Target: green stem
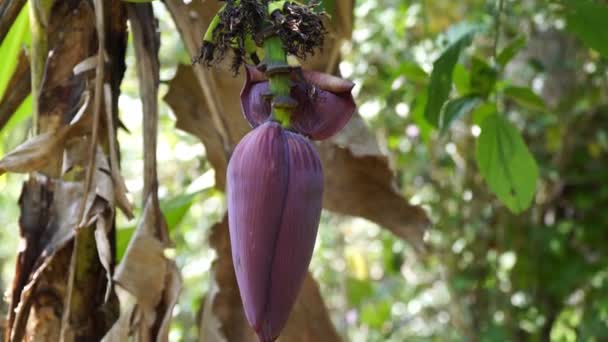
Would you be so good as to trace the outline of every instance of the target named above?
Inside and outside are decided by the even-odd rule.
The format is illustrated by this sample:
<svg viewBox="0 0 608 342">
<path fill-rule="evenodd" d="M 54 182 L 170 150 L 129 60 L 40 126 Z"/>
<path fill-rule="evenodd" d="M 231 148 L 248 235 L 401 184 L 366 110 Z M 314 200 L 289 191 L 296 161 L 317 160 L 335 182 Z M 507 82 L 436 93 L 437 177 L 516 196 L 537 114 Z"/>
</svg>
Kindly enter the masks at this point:
<svg viewBox="0 0 608 342">
<path fill-rule="evenodd" d="M 289 127 L 291 114 L 295 105 L 295 100 L 290 95 L 290 68 L 287 62 L 287 57 L 280 39 L 278 36 L 271 36 L 264 41 L 266 73 L 269 78 L 269 89 L 272 96 L 272 107 L 271 118 L 281 123 L 282 127 Z"/>
<path fill-rule="evenodd" d="M 504 5 L 504 0 L 498 0 L 497 8 L 494 16 L 495 32 L 494 42 L 493 49 L 493 55 L 494 61 L 496 60 L 498 45 L 500 36 L 501 22 L 501 15 L 503 11 Z"/>
<path fill-rule="evenodd" d="M 218 11 L 214 17 L 213 17 L 205 34 L 203 40 L 207 42 L 213 42 L 213 32 L 218 25 L 220 21 L 220 17 L 221 13 L 225 10 L 226 4 L 224 4 Z"/>
</svg>

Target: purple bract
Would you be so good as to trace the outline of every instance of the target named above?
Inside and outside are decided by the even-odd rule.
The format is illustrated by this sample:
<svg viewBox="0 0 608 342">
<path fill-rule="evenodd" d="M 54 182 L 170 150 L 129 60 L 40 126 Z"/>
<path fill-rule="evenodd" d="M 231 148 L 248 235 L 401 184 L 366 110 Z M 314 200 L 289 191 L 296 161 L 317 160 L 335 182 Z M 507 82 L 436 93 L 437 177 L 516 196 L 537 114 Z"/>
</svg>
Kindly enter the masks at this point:
<svg viewBox="0 0 608 342">
<path fill-rule="evenodd" d="M 229 163 L 227 173 L 227 192 L 230 234 L 233 260 L 246 317 L 262 341 L 275 341 L 286 322 L 307 271 L 313 250 L 322 207 L 323 177 L 320 159 L 312 143 L 301 135 L 285 130 L 277 122 L 267 121 L 260 124 L 242 139 L 234 151 Z"/>
<path fill-rule="evenodd" d="M 314 140 L 321 140 L 329 138 L 345 126 L 352 116 L 356 108 L 351 92 L 354 85 L 352 82 L 330 75 L 318 72 L 304 70 L 300 73 L 292 71 L 292 81 L 291 96 L 299 103 L 291 118 L 291 125 L 294 130 Z M 269 120 L 271 109 L 270 101 L 266 96 L 269 91 L 269 82 L 261 72 L 255 68 L 247 66 L 246 82 L 241 94 L 241 102 L 243 113 L 253 128 Z"/>
</svg>

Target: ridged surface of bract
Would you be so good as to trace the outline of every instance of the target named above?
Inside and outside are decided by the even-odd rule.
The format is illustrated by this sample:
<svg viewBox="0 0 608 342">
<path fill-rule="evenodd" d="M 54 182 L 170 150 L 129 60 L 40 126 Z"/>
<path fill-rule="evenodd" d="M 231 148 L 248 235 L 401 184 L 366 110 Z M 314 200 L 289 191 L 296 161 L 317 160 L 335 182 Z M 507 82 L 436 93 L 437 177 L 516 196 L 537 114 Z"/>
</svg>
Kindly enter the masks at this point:
<svg viewBox="0 0 608 342">
<path fill-rule="evenodd" d="M 274 122 L 266 122 L 245 136 L 234 151 L 228 167 L 227 188 L 229 219 L 232 253 L 238 283 L 247 319 L 263 342 L 275 340 L 286 322 L 308 268 L 314 247 L 322 205 L 323 177 L 320 159 L 314 147 L 308 139 L 298 134 L 284 130 L 280 125 Z"/>
</svg>

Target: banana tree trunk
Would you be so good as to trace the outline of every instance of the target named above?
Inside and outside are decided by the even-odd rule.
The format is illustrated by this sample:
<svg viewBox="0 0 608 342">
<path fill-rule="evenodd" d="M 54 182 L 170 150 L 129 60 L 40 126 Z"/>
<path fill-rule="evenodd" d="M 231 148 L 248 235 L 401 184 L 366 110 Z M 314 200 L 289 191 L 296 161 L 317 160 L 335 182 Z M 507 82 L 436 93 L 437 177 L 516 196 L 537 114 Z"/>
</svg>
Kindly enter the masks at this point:
<svg viewBox="0 0 608 342">
<path fill-rule="evenodd" d="M 111 119 L 99 120 L 106 113 L 111 117 L 116 115 L 120 83 L 125 69 L 124 58 L 126 47 L 126 9 L 122 1 L 32 0 L 30 11 L 32 42 L 30 60 L 36 136 L 27 142 L 36 153 L 16 153 L 17 171 L 30 173 L 29 179 L 24 183 L 19 203 L 21 211 L 19 224 L 22 243 L 17 259 L 5 335 L 5 341 L 99 341 L 118 316 L 118 302 L 112 290 L 111 275 L 115 256 L 114 207 L 115 195 L 113 179 L 106 173 L 116 167 L 107 156 L 111 152 L 109 146 L 114 146 Z M 98 54 L 100 42 L 105 42 L 105 77 L 98 80 L 99 63 Z M 97 27 L 104 28 L 101 35 Z M 103 3 L 103 10 L 96 7 Z"/>
</svg>

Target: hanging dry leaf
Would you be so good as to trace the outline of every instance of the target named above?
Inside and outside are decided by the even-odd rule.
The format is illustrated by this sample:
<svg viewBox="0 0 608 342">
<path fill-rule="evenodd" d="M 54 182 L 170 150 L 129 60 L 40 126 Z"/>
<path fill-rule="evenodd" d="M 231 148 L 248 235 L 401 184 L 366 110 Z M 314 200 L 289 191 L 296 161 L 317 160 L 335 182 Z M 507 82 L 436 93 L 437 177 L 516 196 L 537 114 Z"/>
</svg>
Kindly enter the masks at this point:
<svg viewBox="0 0 608 342">
<path fill-rule="evenodd" d="M 127 197 L 128 190 L 127 190 L 124 178 L 121 174 L 118 165 L 119 165 L 118 148 L 116 141 L 116 128 L 112 111 L 113 106 L 112 91 L 110 85 L 106 84 L 104 86 L 104 95 L 107 133 L 109 145 L 110 166 L 113 185 L 117 205 L 130 221 L 133 217 L 133 207 Z"/>
<path fill-rule="evenodd" d="M 104 339 L 108 341 L 115 341 L 132 334 L 137 341 L 167 341 L 171 314 L 181 288 L 181 280 L 175 261 L 167 259 L 164 252 L 170 244 L 166 223 L 159 207 L 157 192 L 156 153 L 157 125 L 158 118 L 157 99 L 159 76 L 159 64 L 158 57 L 159 37 L 157 31 L 157 24 L 150 4 L 128 4 L 128 14 L 134 36 L 135 50 L 138 61 L 138 71 L 144 115 L 144 209 L 141 220 L 128 246 L 122 261 L 115 272 L 115 282 L 136 298 L 134 310 L 124 310 L 122 316 Z M 125 323 L 126 319 L 130 320 L 128 332 Z"/>
<path fill-rule="evenodd" d="M 65 144 L 68 139 L 83 133 L 83 127 L 86 121 L 86 116 L 89 100 L 88 93 L 84 92 L 81 97 L 82 103 L 75 115 L 73 122 L 69 125 L 60 127 L 30 138 L 25 142 L 18 146 L 0 160 L 0 174 L 7 172 L 18 172 L 25 173 L 38 171 L 45 167 L 50 163 L 58 163 L 65 147 Z"/>
<path fill-rule="evenodd" d="M 162 291 L 164 287 L 164 281 L 167 271 L 167 260 L 164 255 L 165 245 L 157 238 L 155 225 L 157 215 L 162 215 L 159 208 L 155 207 L 152 199 L 148 198 L 139 223 L 128 246 L 123 259 L 121 263 L 117 266 L 114 278 L 119 285 L 137 298 L 138 305 L 141 306 L 143 311 L 153 310 L 160 300 Z"/>
<path fill-rule="evenodd" d="M 174 261 L 170 261 L 168 264 L 167 274 L 165 280 L 165 288 L 163 294 L 162 301 L 165 312 L 161 312 L 160 326 L 157 332 L 157 341 L 168 341 L 169 331 L 173 310 L 173 308 L 177 303 L 182 286 L 182 279 L 178 268 Z"/>
<path fill-rule="evenodd" d="M 31 138 L 17 147 L 11 152 L 4 156 L 0 162 L 0 174 L 7 172 L 16 172 L 25 173 L 37 171 L 46 165 L 48 161 L 54 158 L 56 159 L 60 154 L 68 132 L 68 127 L 63 127 L 58 130 L 41 134 Z"/>
<path fill-rule="evenodd" d="M 203 141 L 206 151 L 206 156 L 215 169 L 216 186 L 222 190 L 225 186 L 225 172 L 227 165 L 227 159 L 223 148 L 221 139 L 209 114 L 206 100 L 202 92 L 192 67 L 180 65 L 176 74 L 170 85 L 169 90 L 164 99 L 169 105 L 177 117 L 176 127 L 194 135 Z M 224 77 L 218 78 L 217 89 L 218 99 L 231 99 L 222 102 L 226 110 L 222 115 L 227 125 L 231 137 L 238 140 L 230 141 L 232 146 L 250 130 L 250 126 L 240 113 L 240 103 L 237 99 L 243 80 L 242 76 L 234 77 L 227 71 Z"/>
<path fill-rule="evenodd" d="M 181 286 L 181 279 L 174 261 L 166 258 L 164 252 L 167 245 L 157 237 L 157 231 L 167 227 L 157 227 L 158 224 L 165 225 L 158 203 L 153 196 L 149 196 L 143 211 L 141 220 L 137 227 L 121 262 L 117 267 L 114 279 L 117 284 L 136 298 L 136 309 L 129 330 L 134 331 L 142 341 L 165 341 L 168 335 L 168 325 L 172 310 L 176 302 Z M 114 341 L 112 336 L 120 331 L 124 332 L 124 327 L 112 327 L 111 335 L 106 335 L 106 340 Z M 161 323 L 156 333 L 152 333 L 153 324 L 160 318 Z M 120 325 L 124 324 L 125 317 L 121 317 L 114 325 Z M 130 317 L 131 313 L 128 309 L 122 315 L 128 314 Z"/>
<path fill-rule="evenodd" d="M 122 312 L 119 318 L 112 327 L 102 339 L 101 342 L 119 342 L 128 341 L 131 333 L 131 328 L 133 316 L 133 312 L 136 306 L 130 306 L 123 312 Z"/>
</svg>

